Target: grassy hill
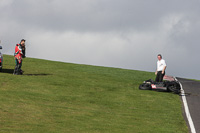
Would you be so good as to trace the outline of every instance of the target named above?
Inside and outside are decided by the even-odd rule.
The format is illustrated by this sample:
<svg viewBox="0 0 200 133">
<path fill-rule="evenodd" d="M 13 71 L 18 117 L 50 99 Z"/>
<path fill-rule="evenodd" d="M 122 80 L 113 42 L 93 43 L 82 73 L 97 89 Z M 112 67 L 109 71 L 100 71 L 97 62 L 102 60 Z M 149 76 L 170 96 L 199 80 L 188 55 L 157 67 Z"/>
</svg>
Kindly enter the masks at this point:
<svg viewBox="0 0 200 133">
<path fill-rule="evenodd" d="M 187 133 L 188 131 L 187 127 L 182 115 L 181 101 L 179 96 L 171 93 L 165 93 L 150 91 L 142 91 L 138 89 L 140 83 L 147 79 L 155 78 L 154 73 L 120 69 L 65 63 L 49 61 L 37 59 L 25 58 L 23 64 L 23 69 L 25 72 L 23 76 L 12 75 L 14 65 L 14 60 L 13 56 L 4 55 L 4 69 L 0 77 L 0 132 L 7 133 L 17 132 L 22 133 L 27 133 L 31 132 L 38 133 L 80 133 L 99 133 L 103 132 L 118 133 L 122 132 L 133 133 L 159 133 L 163 132 L 168 133 Z"/>
</svg>

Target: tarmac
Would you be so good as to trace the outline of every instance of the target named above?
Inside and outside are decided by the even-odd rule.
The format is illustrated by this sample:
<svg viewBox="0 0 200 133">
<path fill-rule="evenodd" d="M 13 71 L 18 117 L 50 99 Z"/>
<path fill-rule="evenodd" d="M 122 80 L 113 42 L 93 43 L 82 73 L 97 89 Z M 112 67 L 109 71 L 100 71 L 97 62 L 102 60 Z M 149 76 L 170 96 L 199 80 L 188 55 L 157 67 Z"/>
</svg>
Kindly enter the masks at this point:
<svg viewBox="0 0 200 133">
<path fill-rule="evenodd" d="M 191 118 L 192 118 L 191 120 L 193 121 L 194 127 L 196 131 L 196 132 L 197 133 L 200 133 L 200 83 L 199 81 L 195 81 L 181 78 L 177 78 L 178 80 L 182 85 L 183 89 L 185 93 L 186 94 L 183 94 L 186 98 L 190 114 Z M 196 133 L 191 131 L 190 125 L 188 119 L 187 119 L 185 111 L 184 110 L 184 114 L 183 112 L 186 121 L 187 121 L 188 126 L 190 129 L 190 133 Z"/>
</svg>

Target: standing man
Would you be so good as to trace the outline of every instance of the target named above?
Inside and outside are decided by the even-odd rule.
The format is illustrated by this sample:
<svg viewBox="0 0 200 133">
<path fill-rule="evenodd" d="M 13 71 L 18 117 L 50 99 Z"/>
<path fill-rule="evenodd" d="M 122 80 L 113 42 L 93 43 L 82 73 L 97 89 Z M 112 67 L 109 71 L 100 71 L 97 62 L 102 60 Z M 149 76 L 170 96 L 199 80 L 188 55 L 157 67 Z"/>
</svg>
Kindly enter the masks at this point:
<svg viewBox="0 0 200 133">
<path fill-rule="evenodd" d="M 22 63 L 22 58 L 25 58 L 25 41 L 27 40 L 22 39 L 20 43 L 18 44 L 16 44 L 14 56 L 15 58 L 15 65 L 16 63 L 15 69 L 13 74 L 16 75 L 22 75 L 23 73 L 22 69 L 21 71 Z"/>
<path fill-rule="evenodd" d="M 162 55 L 160 54 L 158 54 L 157 59 L 158 57 L 157 65 L 157 69 L 155 73 L 156 76 L 157 74 L 156 78 L 156 82 L 162 82 L 163 80 L 164 74 L 165 76 L 165 71 L 167 66 L 165 61 L 166 60 L 162 59 Z"/>
</svg>

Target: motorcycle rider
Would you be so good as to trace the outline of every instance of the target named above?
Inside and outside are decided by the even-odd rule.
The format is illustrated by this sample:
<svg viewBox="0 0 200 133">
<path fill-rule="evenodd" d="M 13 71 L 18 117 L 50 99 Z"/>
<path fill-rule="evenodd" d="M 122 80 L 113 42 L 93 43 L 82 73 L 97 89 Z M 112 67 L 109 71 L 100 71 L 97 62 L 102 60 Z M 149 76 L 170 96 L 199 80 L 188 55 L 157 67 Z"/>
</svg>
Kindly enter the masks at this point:
<svg viewBox="0 0 200 133">
<path fill-rule="evenodd" d="M 17 75 L 22 75 L 23 73 L 22 69 L 21 71 L 22 63 L 22 58 L 25 58 L 25 41 L 27 40 L 24 39 L 23 38 L 19 44 L 16 44 L 14 56 L 15 57 L 15 61 L 16 67 L 15 65 L 14 73 L 12 74 Z"/>
<path fill-rule="evenodd" d="M 167 67 L 166 63 L 164 59 L 162 59 L 162 55 L 160 54 L 158 54 L 157 59 L 158 57 L 157 65 L 157 69 L 155 73 L 156 77 L 156 82 L 162 82 L 163 80 L 163 78 L 165 74 L 166 67 Z"/>
</svg>

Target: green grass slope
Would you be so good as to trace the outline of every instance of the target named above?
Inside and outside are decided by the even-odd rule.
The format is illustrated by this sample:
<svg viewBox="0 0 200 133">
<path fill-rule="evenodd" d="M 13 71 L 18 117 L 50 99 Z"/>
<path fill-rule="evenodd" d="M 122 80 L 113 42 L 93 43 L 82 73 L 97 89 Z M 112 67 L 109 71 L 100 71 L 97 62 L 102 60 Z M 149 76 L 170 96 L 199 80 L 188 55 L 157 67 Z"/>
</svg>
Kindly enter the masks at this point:
<svg viewBox="0 0 200 133">
<path fill-rule="evenodd" d="M 14 65 L 14 60 L 13 56 L 4 55 L 4 69 L 0 77 L 0 132 L 7 133 L 17 132 L 22 133 L 68 133 L 126 133 L 187 133 L 188 131 L 186 124 L 182 115 L 181 101 L 179 96 L 171 93 L 165 93 L 150 91 L 142 91 L 138 89 L 140 83 L 147 79 L 155 78 L 154 73 L 120 69 L 73 64 L 49 61 L 37 59 L 26 58 L 23 62 L 23 69 L 25 72 L 23 76 L 12 75 Z"/>
</svg>

